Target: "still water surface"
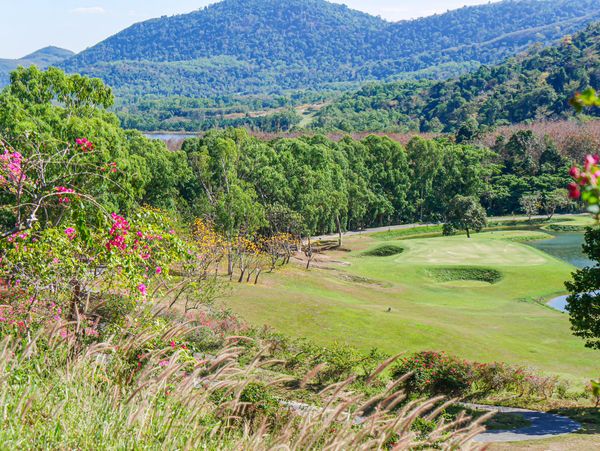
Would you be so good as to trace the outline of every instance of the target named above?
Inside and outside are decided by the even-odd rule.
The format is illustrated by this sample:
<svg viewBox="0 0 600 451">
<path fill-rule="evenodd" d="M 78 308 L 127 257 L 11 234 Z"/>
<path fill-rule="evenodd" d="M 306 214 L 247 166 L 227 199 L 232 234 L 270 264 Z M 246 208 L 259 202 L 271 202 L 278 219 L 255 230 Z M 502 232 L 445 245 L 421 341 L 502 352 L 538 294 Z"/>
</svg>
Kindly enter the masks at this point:
<svg viewBox="0 0 600 451">
<path fill-rule="evenodd" d="M 565 233 L 556 233 L 553 238 L 543 240 L 535 241 L 528 243 L 532 246 L 560 259 L 564 260 L 579 268 L 595 265 L 594 263 L 583 254 L 582 247 L 584 240 L 584 234 L 579 232 L 567 232 Z"/>
<path fill-rule="evenodd" d="M 535 241 L 528 243 L 532 246 L 560 259 L 564 260 L 579 268 L 590 266 L 594 266 L 594 262 L 592 261 L 583 254 L 582 247 L 584 240 L 584 234 L 575 232 L 567 232 L 565 233 L 557 233 L 553 238 L 544 240 Z M 566 300 L 567 296 L 560 296 L 549 301 L 548 305 L 560 311 L 564 312 L 567 304 Z"/>
</svg>

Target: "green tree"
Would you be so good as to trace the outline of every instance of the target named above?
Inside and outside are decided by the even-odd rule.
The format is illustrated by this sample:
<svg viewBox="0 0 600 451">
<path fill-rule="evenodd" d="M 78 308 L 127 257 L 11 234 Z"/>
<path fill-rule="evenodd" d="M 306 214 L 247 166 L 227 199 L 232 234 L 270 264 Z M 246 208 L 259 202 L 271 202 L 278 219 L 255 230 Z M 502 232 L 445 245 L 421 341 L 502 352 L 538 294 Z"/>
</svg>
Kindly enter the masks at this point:
<svg viewBox="0 0 600 451">
<path fill-rule="evenodd" d="M 566 310 L 569 313 L 573 334 L 585 340 L 586 347 L 600 349 L 600 230 L 597 226 L 586 230 L 583 250 L 590 260 L 596 262 L 596 266 L 579 269 L 572 274 L 573 280 L 564 284 L 570 293 L 567 302 Z"/>
<path fill-rule="evenodd" d="M 542 198 L 541 193 L 537 192 L 535 193 L 531 193 L 525 194 L 521 197 L 519 201 L 522 211 L 528 216 L 528 220 L 531 220 L 532 216 L 538 214 L 542 205 Z"/>
<path fill-rule="evenodd" d="M 434 180 L 438 172 L 442 167 L 442 150 L 440 146 L 437 142 L 416 137 L 409 142 L 407 148 L 411 171 L 411 179 L 412 183 L 411 190 L 412 197 L 411 200 L 415 206 L 418 218 L 421 222 L 425 216 L 427 203 L 434 192 Z"/>
<path fill-rule="evenodd" d="M 443 231 L 444 235 L 450 235 L 454 233 L 458 230 L 464 230 L 470 239 L 470 231 L 480 232 L 486 226 L 487 222 L 487 217 L 485 211 L 477 199 L 470 197 L 458 195 L 451 202 L 446 213 L 446 220 L 444 224 Z"/>
<path fill-rule="evenodd" d="M 557 209 L 566 208 L 570 203 L 568 196 L 567 191 L 563 189 L 557 189 L 549 192 L 543 192 L 541 200 L 542 208 L 548 219 L 551 219 L 555 213 Z"/>
</svg>

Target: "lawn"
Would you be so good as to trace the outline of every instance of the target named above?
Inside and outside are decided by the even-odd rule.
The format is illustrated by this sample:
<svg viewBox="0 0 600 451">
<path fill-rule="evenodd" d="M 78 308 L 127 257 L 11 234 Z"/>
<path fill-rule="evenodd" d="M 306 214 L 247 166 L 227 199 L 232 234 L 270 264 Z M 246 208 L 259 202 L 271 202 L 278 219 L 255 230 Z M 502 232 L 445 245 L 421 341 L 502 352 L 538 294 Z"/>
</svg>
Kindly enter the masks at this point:
<svg viewBox="0 0 600 451">
<path fill-rule="evenodd" d="M 569 278 L 573 267 L 521 242 L 526 239 L 548 237 L 542 232 L 525 230 L 488 232 L 475 235 L 470 239 L 464 236 L 383 240 L 381 236 L 360 235 L 347 238 L 343 246 L 351 251 L 332 252 L 318 257 L 315 268 L 305 271 L 298 262 L 272 274 L 267 274 L 259 285 L 240 285 L 226 303 L 253 325 L 267 324 L 277 330 L 293 337 L 305 337 L 322 344 L 338 341 L 364 349 L 376 347 L 390 353 L 430 350 L 446 351 L 464 358 L 480 361 L 502 361 L 528 366 L 581 383 L 599 375 L 598 352 L 586 349 L 580 339 L 572 336 L 567 316 L 544 305 L 544 301 L 564 292 L 564 281 Z M 400 252 L 380 252 L 382 247 L 401 247 Z"/>
</svg>

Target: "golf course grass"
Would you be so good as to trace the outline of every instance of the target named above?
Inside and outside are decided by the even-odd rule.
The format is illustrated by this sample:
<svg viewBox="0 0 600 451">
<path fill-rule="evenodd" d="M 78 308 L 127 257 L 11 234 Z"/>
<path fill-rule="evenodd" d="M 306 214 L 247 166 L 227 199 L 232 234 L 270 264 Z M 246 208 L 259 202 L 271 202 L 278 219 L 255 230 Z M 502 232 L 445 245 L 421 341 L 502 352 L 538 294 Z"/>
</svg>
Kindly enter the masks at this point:
<svg viewBox="0 0 600 451">
<path fill-rule="evenodd" d="M 317 256 L 314 268 L 306 271 L 299 261 L 264 277 L 258 285 L 238 285 L 226 303 L 247 321 L 258 326 L 266 324 L 291 337 L 304 337 L 321 344 L 346 343 L 365 350 L 376 347 L 391 354 L 427 350 L 445 351 L 466 359 L 486 362 L 501 361 L 525 366 L 563 377 L 580 385 L 600 373 L 599 352 L 584 348 L 583 341 L 571 335 L 568 316 L 545 306 L 544 301 L 565 292 L 564 281 L 569 279 L 574 267 L 521 242 L 527 239 L 549 237 L 544 232 L 529 230 L 482 232 L 469 238 L 463 236 L 383 240 L 381 236 L 362 235 L 349 237 L 344 242 L 345 251 L 337 251 Z"/>
</svg>

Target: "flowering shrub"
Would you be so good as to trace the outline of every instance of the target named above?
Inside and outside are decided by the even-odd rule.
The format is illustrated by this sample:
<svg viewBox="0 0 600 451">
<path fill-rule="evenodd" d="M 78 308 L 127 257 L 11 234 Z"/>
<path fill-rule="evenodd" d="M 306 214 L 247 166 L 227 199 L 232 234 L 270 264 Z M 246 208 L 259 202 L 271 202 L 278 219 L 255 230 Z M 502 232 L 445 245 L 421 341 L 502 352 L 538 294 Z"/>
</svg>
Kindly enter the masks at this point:
<svg viewBox="0 0 600 451">
<path fill-rule="evenodd" d="M 8 186 L 13 190 L 20 184 L 21 180 L 25 178 L 22 167 L 22 155 L 18 152 L 9 150 L 8 148 L 4 147 L 4 153 L 0 155 L 0 187 Z"/>
<path fill-rule="evenodd" d="M 55 226 L 75 215 L 74 209 L 81 210 L 87 203 L 102 211 L 94 196 L 112 174 L 105 174 L 103 170 L 105 156 L 96 150 L 94 144 L 86 138 L 78 138 L 75 142 L 38 144 L 24 137 L 18 139 L 19 151 L 0 138 L 0 193 L 3 197 L 2 209 L 4 217 L 0 231 L 0 238 L 5 238 L 17 232 L 28 230 L 37 225 L 38 230 Z M 90 214 L 89 221 L 95 216 Z"/>
<path fill-rule="evenodd" d="M 473 367 L 469 362 L 452 357 L 442 352 L 435 352 L 425 351 L 400 360 L 393 368 L 393 376 L 398 377 L 412 372 L 412 376 L 408 379 L 407 383 L 409 390 L 421 393 L 431 393 L 458 394 L 466 392 L 471 386 L 474 380 L 476 374 Z"/>
<path fill-rule="evenodd" d="M 489 363 L 480 363 L 457 359 L 442 352 L 422 352 L 397 362 L 392 369 L 392 375 L 397 378 L 408 373 L 413 373 L 407 381 L 407 388 L 412 392 L 420 394 L 432 394 L 459 395 L 474 394 L 479 396 L 494 393 L 505 392 L 514 394 L 520 397 L 537 397 L 546 399 L 553 395 L 558 386 L 558 378 L 550 376 L 538 376 L 524 369 L 497 362 Z"/>
<path fill-rule="evenodd" d="M 189 245 L 168 231 L 173 225 L 160 212 L 148 209 L 141 209 L 130 222 L 120 215 L 112 214 L 110 227 L 93 227 L 82 222 L 74 223 L 66 228 L 58 227 L 40 229 L 37 225 L 27 232 L 19 232 L 8 236 L 5 242 L 0 242 L 1 261 L 0 266 L 0 277 L 7 281 L 6 292 L 1 303 L 5 305 L 3 317 L 7 325 L 19 324 L 26 329 L 50 322 L 62 323 L 86 321 L 87 336 L 97 335 L 97 329 L 100 319 L 96 306 L 107 306 L 117 297 L 122 305 L 117 308 L 133 309 L 140 301 L 148 301 L 152 294 L 157 295 L 170 277 L 169 272 L 170 266 L 189 258 Z"/>
</svg>

